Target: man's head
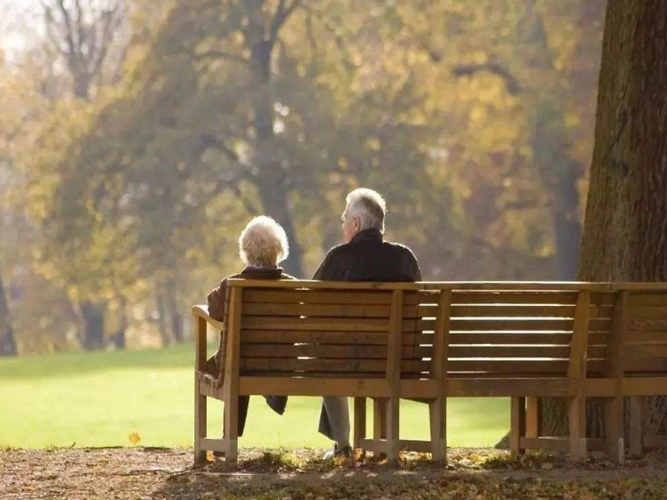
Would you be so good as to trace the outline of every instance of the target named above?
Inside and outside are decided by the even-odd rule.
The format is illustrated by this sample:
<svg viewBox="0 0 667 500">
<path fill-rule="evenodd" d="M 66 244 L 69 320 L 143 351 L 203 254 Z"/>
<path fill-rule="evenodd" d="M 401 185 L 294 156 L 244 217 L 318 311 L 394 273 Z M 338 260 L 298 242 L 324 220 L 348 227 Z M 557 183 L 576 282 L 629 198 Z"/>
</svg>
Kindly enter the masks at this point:
<svg viewBox="0 0 667 500">
<path fill-rule="evenodd" d="M 270 217 L 266 216 L 259 216 L 254 218 L 250 221 L 242 232 L 239 239 L 239 252 L 240 257 L 245 264 L 251 266 L 275 266 L 288 257 L 289 250 L 287 237 L 283 227 Z"/>
<path fill-rule="evenodd" d="M 349 193 L 346 199 L 346 208 L 342 216 L 342 229 L 345 242 L 349 243 L 358 232 L 369 229 L 375 229 L 384 233 L 384 219 L 386 212 L 386 205 L 385 201 L 380 194 L 373 190 L 365 188 L 359 188 Z"/>
</svg>

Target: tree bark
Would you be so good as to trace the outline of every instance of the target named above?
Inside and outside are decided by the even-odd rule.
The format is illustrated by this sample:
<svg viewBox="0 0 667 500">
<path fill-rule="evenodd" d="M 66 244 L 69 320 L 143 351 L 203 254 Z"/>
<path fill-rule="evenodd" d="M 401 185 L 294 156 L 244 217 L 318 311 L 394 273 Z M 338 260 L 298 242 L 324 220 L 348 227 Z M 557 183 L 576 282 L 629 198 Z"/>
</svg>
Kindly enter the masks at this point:
<svg viewBox="0 0 667 500">
<path fill-rule="evenodd" d="M 590 175 L 590 187 L 582 246 L 580 279 L 628 281 L 665 281 L 667 277 L 667 2 L 642 0 L 610 0 L 608 4 L 600 79 L 594 155 Z"/>
<path fill-rule="evenodd" d="M 11 324 L 8 304 L 6 298 L 5 291 L 1 274 L 0 276 L 0 356 L 17 356 L 17 350 L 13 329 Z"/>
<path fill-rule="evenodd" d="M 290 250 L 288 259 L 282 264 L 287 272 L 296 276 L 303 276 L 302 252 L 297 240 L 289 199 L 287 168 L 283 163 L 273 127 L 275 115 L 271 71 L 271 66 L 275 42 L 266 31 L 261 5 L 254 4 L 249 7 L 250 13 L 250 24 L 245 33 L 245 42 L 250 51 L 250 68 L 252 95 L 253 127 L 255 141 L 254 160 L 257 170 L 254 182 L 258 189 L 264 212 L 283 226 L 289 240 Z"/>
<path fill-rule="evenodd" d="M 590 173 L 590 187 L 582 241 L 579 279 L 597 281 L 667 281 L 667 1 L 633 0 L 609 0 L 607 7 L 597 109 L 594 153 Z M 563 414 L 559 405 L 553 405 L 543 410 L 545 434 L 560 434 L 564 426 Z M 593 404 L 589 406 L 587 432 L 589 437 L 601 436 L 603 415 L 599 405 Z M 662 408 L 666 406 L 653 402 L 651 408 Z M 665 415 L 652 415 L 660 422 Z"/>
</svg>

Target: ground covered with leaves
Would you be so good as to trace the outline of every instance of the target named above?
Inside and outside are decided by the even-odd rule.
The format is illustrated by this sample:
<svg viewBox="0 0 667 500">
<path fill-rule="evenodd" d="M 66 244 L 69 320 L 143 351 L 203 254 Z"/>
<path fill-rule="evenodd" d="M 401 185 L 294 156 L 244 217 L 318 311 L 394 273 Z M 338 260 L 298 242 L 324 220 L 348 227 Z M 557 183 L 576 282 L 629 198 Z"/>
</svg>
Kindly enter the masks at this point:
<svg viewBox="0 0 667 500">
<path fill-rule="evenodd" d="M 212 461 L 196 469 L 191 468 L 192 450 L 143 448 L 100 449 L 0 450 L 0 499 L 60 498 L 75 499 L 229 499 L 321 500 L 328 499 L 477 499 L 640 499 L 667 499 L 667 457 L 655 454 L 629 461 L 622 467 L 614 466 L 601 456 L 590 457 L 585 464 L 570 464 L 562 456 L 536 454 L 516 457 L 498 450 L 450 450 L 448 464 L 444 466 L 432 463 L 424 455 L 406 454 L 396 466 L 357 452 L 351 461 L 327 462 L 320 460 L 322 450 L 297 450 L 286 452 L 255 450 L 244 450 L 238 467 L 231 468 L 222 461 Z"/>
</svg>

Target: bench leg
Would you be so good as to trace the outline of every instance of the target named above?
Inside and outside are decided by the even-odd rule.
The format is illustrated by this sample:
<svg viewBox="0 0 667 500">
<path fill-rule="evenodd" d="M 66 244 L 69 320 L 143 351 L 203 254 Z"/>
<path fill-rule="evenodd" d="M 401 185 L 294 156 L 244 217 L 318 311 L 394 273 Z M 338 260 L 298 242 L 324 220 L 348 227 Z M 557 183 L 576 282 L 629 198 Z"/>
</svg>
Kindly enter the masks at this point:
<svg viewBox="0 0 667 500">
<path fill-rule="evenodd" d="M 392 398 L 388 400 L 386 407 L 387 423 L 387 450 L 388 460 L 392 462 L 397 462 L 399 458 L 400 448 L 399 428 L 400 398 Z"/>
<path fill-rule="evenodd" d="M 356 449 L 360 448 L 361 440 L 366 437 L 366 397 L 354 397 L 354 417 L 353 440 L 353 447 Z"/>
<path fill-rule="evenodd" d="M 201 440 L 205 438 L 207 434 L 207 403 L 206 396 L 200 395 L 199 381 L 195 373 L 195 416 L 194 449 L 194 462 L 196 466 L 206 461 L 206 450 L 202 449 L 201 444 Z"/>
<path fill-rule="evenodd" d="M 377 399 L 373 399 L 373 439 L 377 441 L 386 439 L 387 435 L 387 400 L 383 399 Z M 378 455 L 381 458 L 385 458 L 386 454 L 382 453 Z"/>
<path fill-rule="evenodd" d="M 227 463 L 236 464 L 238 457 L 238 397 L 236 396 L 225 401 L 224 414 L 224 424 L 223 445 L 225 452 L 225 458 Z"/>
<path fill-rule="evenodd" d="M 636 456 L 641 456 L 644 450 L 643 441 L 646 428 L 648 412 L 647 409 L 647 398 L 640 396 L 631 396 L 629 399 L 630 406 L 629 410 L 630 414 L 629 439 L 629 453 Z"/>
<path fill-rule="evenodd" d="M 581 461 L 585 459 L 587 451 L 586 434 L 586 401 L 585 397 L 579 396 L 569 400 L 568 416 L 569 436 L 569 450 L 571 461 Z"/>
<path fill-rule="evenodd" d="M 623 397 L 615 397 L 604 401 L 605 421 L 605 432 L 608 457 L 613 463 L 620 464 L 624 463 L 623 415 Z"/>
<path fill-rule="evenodd" d="M 526 402 L 524 397 L 511 397 L 511 417 L 510 440 L 510 451 L 513 453 L 518 454 L 523 451 L 520 444 L 521 442 L 521 438 L 525 435 L 526 427 Z"/>
<path fill-rule="evenodd" d="M 526 427 L 525 429 L 526 437 L 531 438 L 537 438 L 541 436 L 541 421 L 542 417 L 541 410 L 541 398 L 535 397 L 526 397 Z"/>
<path fill-rule="evenodd" d="M 447 398 L 441 397 L 429 402 L 429 410 L 432 459 L 441 463 L 446 462 L 446 404 Z"/>
</svg>

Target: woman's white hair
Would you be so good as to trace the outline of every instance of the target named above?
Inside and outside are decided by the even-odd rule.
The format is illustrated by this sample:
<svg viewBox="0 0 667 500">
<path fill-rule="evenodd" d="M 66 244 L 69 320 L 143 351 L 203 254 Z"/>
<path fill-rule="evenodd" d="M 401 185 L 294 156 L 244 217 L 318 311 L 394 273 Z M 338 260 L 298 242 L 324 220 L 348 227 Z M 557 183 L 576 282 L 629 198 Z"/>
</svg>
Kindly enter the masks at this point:
<svg viewBox="0 0 667 500">
<path fill-rule="evenodd" d="M 386 203 L 382 196 L 377 192 L 371 189 L 365 188 L 358 188 L 348 194 L 346 200 L 346 216 L 357 216 L 360 220 L 360 230 L 376 229 L 384 233 L 384 220 L 386 213 Z"/>
<path fill-rule="evenodd" d="M 283 227 L 270 217 L 266 216 L 259 216 L 254 218 L 246 225 L 239 238 L 239 255 L 244 264 L 254 266 L 275 266 L 279 263 L 287 258 L 289 254 L 289 249 L 287 237 Z"/>
</svg>

